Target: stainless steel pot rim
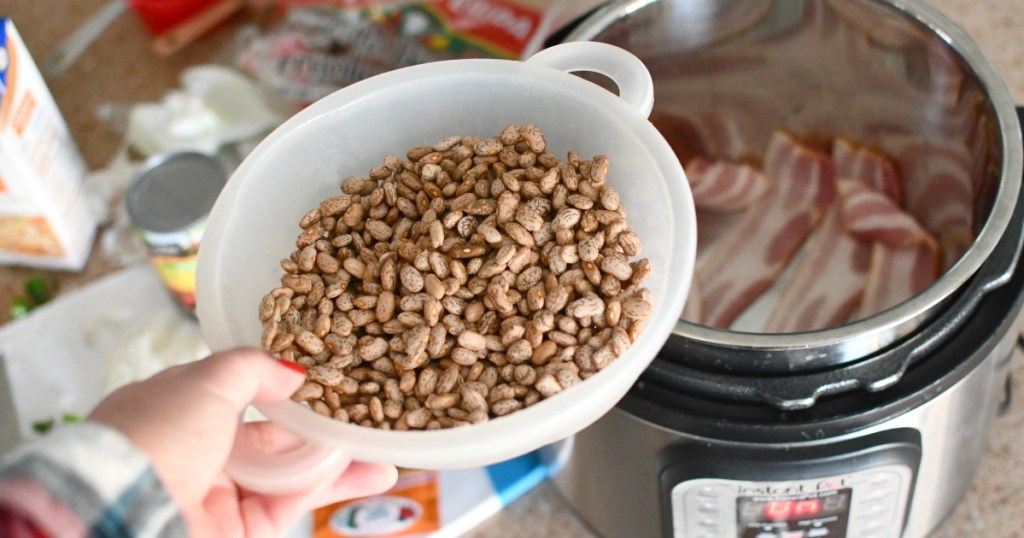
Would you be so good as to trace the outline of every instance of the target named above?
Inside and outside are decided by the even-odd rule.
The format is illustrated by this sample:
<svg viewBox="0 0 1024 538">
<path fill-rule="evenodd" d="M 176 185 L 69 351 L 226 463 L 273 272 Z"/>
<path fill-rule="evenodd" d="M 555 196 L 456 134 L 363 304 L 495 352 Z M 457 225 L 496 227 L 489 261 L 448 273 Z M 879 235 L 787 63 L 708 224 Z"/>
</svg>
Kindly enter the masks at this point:
<svg viewBox="0 0 1024 538">
<path fill-rule="evenodd" d="M 1000 177 L 989 216 L 974 242 L 961 259 L 925 291 L 894 307 L 865 319 L 833 328 L 810 332 L 777 334 L 754 333 L 717 329 L 683 321 L 677 323 L 672 334 L 707 344 L 741 350 L 787 353 L 795 352 L 806 362 L 842 363 L 869 355 L 908 335 L 929 317 L 939 305 L 963 286 L 989 258 L 1007 227 L 1019 194 L 1024 162 L 1020 125 L 1009 90 L 991 62 L 975 43 L 954 23 L 923 0 L 876 0 L 892 7 L 929 28 L 966 62 L 985 91 L 998 123 L 1001 164 Z M 591 39 L 615 22 L 659 0 L 617 0 L 594 12 L 566 37 L 567 41 Z M 1011 266 L 1006 278 L 1014 272 Z"/>
</svg>

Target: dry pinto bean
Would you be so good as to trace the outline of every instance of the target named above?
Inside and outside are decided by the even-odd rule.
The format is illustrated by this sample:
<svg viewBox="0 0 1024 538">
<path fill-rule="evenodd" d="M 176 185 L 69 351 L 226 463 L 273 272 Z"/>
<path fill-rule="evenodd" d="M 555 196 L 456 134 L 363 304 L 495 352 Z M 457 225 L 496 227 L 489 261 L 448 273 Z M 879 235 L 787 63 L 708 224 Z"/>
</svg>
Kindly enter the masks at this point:
<svg viewBox="0 0 1024 538">
<path fill-rule="evenodd" d="M 574 301 L 568 305 L 566 309 L 568 314 L 578 319 L 596 316 L 603 313 L 605 308 L 606 304 L 601 298 L 595 295 L 589 295 Z"/>
<path fill-rule="evenodd" d="M 461 379 L 460 369 L 458 365 L 453 364 L 445 369 L 439 378 L 435 389 L 438 394 L 448 393 L 453 391 Z"/>
<path fill-rule="evenodd" d="M 478 356 L 476 352 L 460 347 L 456 347 L 452 349 L 450 356 L 451 360 L 457 364 L 463 366 L 472 366 L 477 364 Z"/>
<path fill-rule="evenodd" d="M 633 269 L 625 259 L 616 257 L 606 256 L 601 260 L 600 267 L 601 271 L 612 276 L 621 281 L 625 281 L 629 280 L 633 273 Z"/>
<path fill-rule="evenodd" d="M 421 429 L 426 427 L 430 419 L 433 415 L 431 410 L 424 407 L 422 408 L 411 411 L 406 414 L 406 422 L 410 428 L 417 429 Z"/>
<path fill-rule="evenodd" d="M 537 379 L 533 387 L 545 397 L 549 397 L 561 391 L 562 387 L 551 373 L 546 373 Z"/>
<path fill-rule="evenodd" d="M 444 394 L 433 394 L 428 396 L 425 403 L 426 408 L 433 410 L 446 410 L 456 405 L 459 401 L 459 394 L 446 393 Z"/>
<path fill-rule="evenodd" d="M 595 155 L 590 161 L 571 150 L 564 162 L 551 153 L 538 126 L 512 124 L 495 136 L 452 136 L 405 152 L 405 160 L 388 155 L 379 166 L 341 180 L 340 192 L 300 215 L 295 249 L 281 261 L 281 283 L 259 301 L 257 315 L 263 327 L 261 345 L 273 353 L 307 367 L 307 382 L 292 397 L 307 402 L 315 412 L 356 424 L 398 430 L 434 429 L 474 424 L 517 411 L 582 381 L 617 359 L 638 336 L 653 309 L 653 296 L 640 285 L 652 273 L 649 260 L 632 258 L 642 251 L 640 239 L 628 224 L 607 156 Z"/>
<path fill-rule="evenodd" d="M 505 416 L 522 408 L 523 404 L 522 402 L 513 398 L 496 401 L 491 407 L 491 412 L 496 416 Z"/>
<path fill-rule="evenodd" d="M 458 337 L 459 346 L 460 345 L 468 350 L 476 352 L 484 351 L 486 348 L 486 339 L 478 333 L 467 330 L 461 333 Z"/>
<path fill-rule="evenodd" d="M 423 399 L 428 395 L 434 393 L 440 374 L 436 367 L 428 367 L 420 372 L 415 389 L 415 394 Z"/>
<path fill-rule="evenodd" d="M 652 309 L 650 302 L 634 295 L 624 300 L 621 305 L 622 311 L 622 315 L 634 319 L 644 319 L 650 316 Z"/>
<path fill-rule="evenodd" d="M 324 392 L 324 387 L 316 382 L 309 380 L 304 383 L 292 396 L 292 399 L 296 401 L 304 401 L 315 400 L 322 397 Z"/>
<path fill-rule="evenodd" d="M 467 411 L 486 410 L 488 406 L 487 398 L 480 392 L 468 388 L 464 386 L 461 392 L 461 407 Z"/>
</svg>

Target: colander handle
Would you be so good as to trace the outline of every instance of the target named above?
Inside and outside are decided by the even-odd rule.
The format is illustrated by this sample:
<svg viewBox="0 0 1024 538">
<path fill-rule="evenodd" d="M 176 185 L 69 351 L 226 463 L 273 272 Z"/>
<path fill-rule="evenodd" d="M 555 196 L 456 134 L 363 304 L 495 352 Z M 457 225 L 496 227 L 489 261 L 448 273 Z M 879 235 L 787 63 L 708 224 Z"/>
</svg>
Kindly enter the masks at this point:
<svg viewBox="0 0 1024 538">
<path fill-rule="evenodd" d="M 606 43 L 580 41 L 560 44 L 541 51 L 526 60 L 527 64 L 549 67 L 567 72 L 594 72 L 607 76 L 617 85 L 620 98 L 646 118 L 650 115 L 654 100 L 653 82 L 649 71 L 640 59 L 623 49 Z"/>
<path fill-rule="evenodd" d="M 268 453 L 257 448 L 243 429 L 239 427 L 225 470 L 234 481 L 245 489 L 266 494 L 282 494 L 304 489 L 322 480 L 323 475 L 337 475 L 351 463 L 350 457 L 343 451 L 306 441 L 302 445 L 282 453 Z"/>
</svg>

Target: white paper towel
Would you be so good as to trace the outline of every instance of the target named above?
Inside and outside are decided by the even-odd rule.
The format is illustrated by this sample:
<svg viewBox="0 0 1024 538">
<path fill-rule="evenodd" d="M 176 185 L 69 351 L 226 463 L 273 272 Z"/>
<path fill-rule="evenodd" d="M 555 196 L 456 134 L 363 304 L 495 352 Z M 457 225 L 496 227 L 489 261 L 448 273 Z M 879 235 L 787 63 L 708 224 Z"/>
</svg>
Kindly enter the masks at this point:
<svg viewBox="0 0 1024 538">
<path fill-rule="evenodd" d="M 200 358 L 209 353 L 196 322 L 178 310 L 153 269 L 146 264 L 118 271 L 87 286 L 57 297 L 54 301 L 35 310 L 25 318 L 0 327 L 0 354 L 6 379 L 0 374 L 0 404 L 7 403 L 0 414 L 0 451 L 11 448 L 21 441 L 37 435 L 32 428 L 33 422 L 60 418 L 65 412 L 84 416 L 109 392 L 123 384 L 147 377 L 168 366 Z"/>
</svg>

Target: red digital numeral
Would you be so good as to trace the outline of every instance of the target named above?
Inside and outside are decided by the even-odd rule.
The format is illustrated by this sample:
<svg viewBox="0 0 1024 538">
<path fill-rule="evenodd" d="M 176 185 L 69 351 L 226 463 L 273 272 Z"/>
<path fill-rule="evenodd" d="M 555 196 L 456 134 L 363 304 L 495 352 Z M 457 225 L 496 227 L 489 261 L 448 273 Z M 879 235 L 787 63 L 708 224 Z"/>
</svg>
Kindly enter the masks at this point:
<svg viewBox="0 0 1024 538">
<path fill-rule="evenodd" d="M 776 501 L 770 502 L 765 505 L 764 512 L 765 517 L 771 520 L 786 520 L 791 518 L 815 516 L 821 512 L 821 505 L 819 500 L 815 499 L 807 499 L 809 500 L 791 501 Z"/>
<path fill-rule="evenodd" d="M 797 517 L 804 516 L 813 516 L 819 514 L 821 510 L 820 500 L 810 499 L 797 502 L 793 510 L 793 515 Z"/>
<path fill-rule="evenodd" d="M 785 520 L 789 518 L 793 511 L 794 505 L 794 501 L 774 501 L 766 504 L 764 511 L 766 517 L 771 520 Z"/>
</svg>

